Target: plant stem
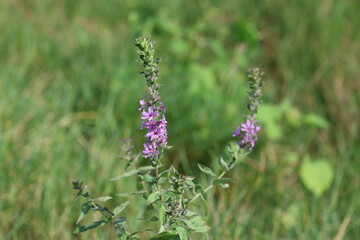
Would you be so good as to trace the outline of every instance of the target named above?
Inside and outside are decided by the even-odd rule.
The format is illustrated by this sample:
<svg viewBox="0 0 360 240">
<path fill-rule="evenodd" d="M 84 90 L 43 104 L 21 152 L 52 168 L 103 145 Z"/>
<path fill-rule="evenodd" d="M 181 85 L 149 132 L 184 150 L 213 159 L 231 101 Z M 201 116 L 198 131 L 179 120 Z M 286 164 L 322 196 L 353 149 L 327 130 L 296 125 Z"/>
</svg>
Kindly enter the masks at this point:
<svg viewBox="0 0 360 240">
<path fill-rule="evenodd" d="M 211 189 L 214 185 L 213 184 L 209 185 L 202 193 L 199 193 L 192 198 L 189 202 L 190 203 L 194 201 L 195 200 L 204 193 L 205 193 Z M 216 178 L 219 179 L 220 179 L 225 175 L 226 171 L 224 171 Z"/>
<path fill-rule="evenodd" d="M 111 225 L 112 223 L 115 227 L 117 225 L 112 221 L 111 220 L 111 218 L 107 216 L 101 211 L 100 211 L 103 216 L 110 222 L 111 222 Z M 94 202 L 88 199 L 88 201 L 90 201 L 92 205 L 96 208 L 98 207 L 94 204 Z"/>
</svg>

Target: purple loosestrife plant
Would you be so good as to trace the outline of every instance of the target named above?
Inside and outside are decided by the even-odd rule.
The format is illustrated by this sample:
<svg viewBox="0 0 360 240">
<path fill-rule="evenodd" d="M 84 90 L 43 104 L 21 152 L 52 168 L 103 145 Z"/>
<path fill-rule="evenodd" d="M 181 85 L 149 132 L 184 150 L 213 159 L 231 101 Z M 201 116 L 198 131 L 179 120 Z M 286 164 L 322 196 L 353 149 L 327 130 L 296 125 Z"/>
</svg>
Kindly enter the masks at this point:
<svg viewBox="0 0 360 240">
<path fill-rule="evenodd" d="M 158 76 L 159 72 L 158 67 L 161 58 L 154 58 L 154 43 L 147 37 L 141 37 L 136 40 L 136 45 L 138 48 L 138 53 L 144 69 L 141 73 L 146 78 L 147 88 L 147 94 L 139 101 L 140 107 L 138 108 L 141 112 L 143 122 L 141 124 L 141 129 L 147 129 L 146 138 L 146 143 L 144 143 L 144 149 L 142 152 L 145 158 L 150 158 L 154 167 L 158 164 L 162 151 L 167 147 L 167 130 L 166 128 L 167 122 L 165 117 L 166 109 L 161 100 L 158 90 L 160 86 L 158 82 Z"/>
<path fill-rule="evenodd" d="M 167 122 L 165 117 L 166 109 L 160 98 L 158 78 L 159 71 L 158 66 L 160 59 L 154 57 L 154 44 L 149 37 L 141 37 L 135 40 L 140 60 L 144 69 L 141 73 L 146 78 L 147 88 L 147 94 L 140 100 L 141 122 L 140 129 L 146 129 L 144 148 L 141 153 L 132 153 L 134 147 L 129 139 L 124 140 L 123 150 L 124 154 L 123 159 L 129 162 L 125 168 L 126 172 L 111 180 L 115 181 L 127 177 L 137 175 L 138 182 L 136 192 L 117 194 L 121 196 L 131 196 L 141 194 L 146 201 L 146 210 L 144 214 L 144 219 L 151 219 L 152 223 L 144 225 L 155 227 L 155 229 L 145 229 L 129 233 L 126 229 L 126 219 L 121 213 L 131 201 L 126 201 L 111 210 L 102 204 L 112 198 L 110 197 L 91 198 L 86 186 L 83 186 L 81 181 L 73 181 L 73 189 L 77 191 L 77 197 L 86 200 L 82 205 L 77 224 L 81 223 L 84 217 L 90 212 L 101 213 L 102 219 L 86 225 L 80 225 L 73 231 L 76 233 L 83 232 L 106 225 L 112 225 L 119 240 L 140 240 L 135 236 L 141 232 L 152 232 L 151 240 L 173 239 L 184 240 L 190 240 L 191 233 L 198 233 L 205 234 L 210 229 L 200 215 L 202 206 L 206 208 L 207 204 L 191 203 L 200 198 L 206 203 L 205 193 L 215 186 L 227 188 L 232 179 L 224 177 L 227 172 L 234 167 L 238 159 L 242 159 L 254 148 L 260 128 L 256 120 L 256 112 L 261 102 L 260 98 L 262 94 L 261 88 L 263 84 L 261 78 L 262 74 L 258 68 L 251 68 L 248 73 L 249 85 L 249 97 L 248 108 L 251 113 L 247 115 L 246 122 L 241 124 L 233 133 L 234 137 L 238 138 L 237 144 L 229 144 L 228 150 L 231 157 L 228 161 L 220 157 L 220 163 L 223 169 L 221 173 L 214 171 L 209 167 L 198 164 L 200 171 L 207 175 L 210 183 L 206 188 L 199 183 L 193 183 L 194 177 L 184 175 L 172 166 L 160 172 L 160 159 L 165 148 L 170 148 L 167 144 Z M 151 166 L 135 166 L 140 156 L 151 160 Z"/>
</svg>

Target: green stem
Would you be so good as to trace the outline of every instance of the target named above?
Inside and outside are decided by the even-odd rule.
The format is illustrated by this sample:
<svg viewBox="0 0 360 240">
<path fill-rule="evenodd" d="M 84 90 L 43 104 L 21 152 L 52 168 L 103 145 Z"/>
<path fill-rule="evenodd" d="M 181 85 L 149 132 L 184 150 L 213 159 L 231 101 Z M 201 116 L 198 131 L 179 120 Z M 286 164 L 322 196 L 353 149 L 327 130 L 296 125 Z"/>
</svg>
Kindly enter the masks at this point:
<svg viewBox="0 0 360 240">
<path fill-rule="evenodd" d="M 210 190 L 214 185 L 212 184 L 210 185 L 201 193 L 199 193 L 192 198 L 189 202 L 190 203 L 197 199 L 199 197 L 203 194 Z M 219 179 L 220 179 L 225 175 L 226 171 L 224 171 L 216 178 Z"/>
<path fill-rule="evenodd" d="M 111 221 L 111 217 L 106 216 L 104 213 L 105 212 L 100 211 L 103 216 L 110 222 L 115 226 L 117 225 L 115 223 Z M 88 199 L 89 203 L 90 201 L 92 205 L 96 208 L 98 208 L 94 203 L 94 202 Z"/>
</svg>

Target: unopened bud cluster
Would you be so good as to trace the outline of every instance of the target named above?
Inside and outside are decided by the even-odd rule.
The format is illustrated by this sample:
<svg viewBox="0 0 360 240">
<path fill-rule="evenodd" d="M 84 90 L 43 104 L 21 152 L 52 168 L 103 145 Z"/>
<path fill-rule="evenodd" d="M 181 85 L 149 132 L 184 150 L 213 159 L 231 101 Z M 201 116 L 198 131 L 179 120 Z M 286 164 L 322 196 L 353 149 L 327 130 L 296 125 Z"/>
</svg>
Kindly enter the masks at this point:
<svg viewBox="0 0 360 240">
<path fill-rule="evenodd" d="M 260 69 L 256 67 L 251 67 L 253 68 L 250 68 L 247 74 L 248 80 L 249 89 L 248 94 L 249 94 L 248 107 L 249 111 L 253 114 L 256 114 L 259 106 L 262 102 L 261 100 L 262 94 L 262 89 L 263 83 L 262 78 L 263 74 L 260 70 Z"/>
</svg>

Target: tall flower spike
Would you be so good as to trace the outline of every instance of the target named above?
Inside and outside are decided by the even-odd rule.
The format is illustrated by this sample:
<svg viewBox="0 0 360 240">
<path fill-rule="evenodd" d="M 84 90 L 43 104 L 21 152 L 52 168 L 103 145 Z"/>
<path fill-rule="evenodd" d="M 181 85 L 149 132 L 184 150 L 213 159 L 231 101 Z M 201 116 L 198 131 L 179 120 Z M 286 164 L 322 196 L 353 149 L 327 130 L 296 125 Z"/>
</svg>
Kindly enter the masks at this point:
<svg viewBox="0 0 360 240">
<path fill-rule="evenodd" d="M 260 130 L 260 127 L 255 119 L 256 117 L 257 110 L 261 103 L 262 89 L 263 84 L 262 77 L 263 73 L 258 68 L 254 67 L 249 69 L 249 71 L 247 75 L 248 79 L 249 91 L 248 90 L 249 97 L 247 106 L 251 114 L 247 115 L 247 119 L 246 122 L 241 124 L 233 133 L 233 137 L 236 137 L 240 140 L 237 143 L 241 149 L 246 149 L 250 152 L 254 147 L 257 140 L 257 134 Z"/>
<path fill-rule="evenodd" d="M 138 53 L 144 69 L 141 74 L 145 77 L 148 89 L 146 95 L 139 102 L 141 106 L 137 109 L 141 111 L 143 121 L 141 124 L 141 129 L 146 129 L 147 133 L 145 134 L 146 142 L 144 145 L 144 149 L 142 152 L 145 158 L 150 158 L 155 166 L 156 165 L 160 155 L 167 145 L 167 133 L 166 126 L 167 122 L 165 116 L 166 109 L 161 100 L 158 90 L 160 86 L 158 82 L 158 76 L 159 72 L 158 67 L 161 58 L 154 58 L 154 44 L 149 37 L 141 37 L 136 40 L 136 45 L 138 48 Z"/>
</svg>

